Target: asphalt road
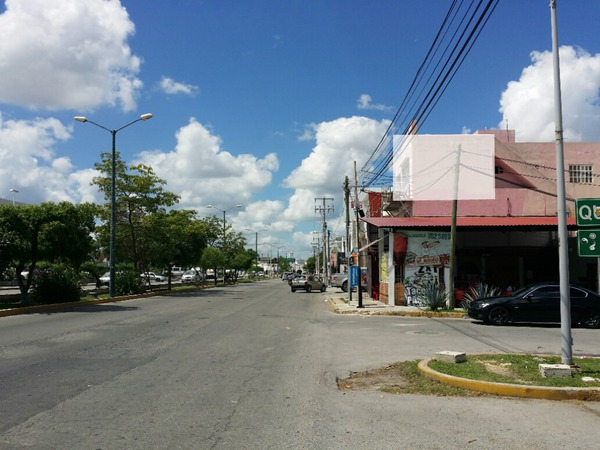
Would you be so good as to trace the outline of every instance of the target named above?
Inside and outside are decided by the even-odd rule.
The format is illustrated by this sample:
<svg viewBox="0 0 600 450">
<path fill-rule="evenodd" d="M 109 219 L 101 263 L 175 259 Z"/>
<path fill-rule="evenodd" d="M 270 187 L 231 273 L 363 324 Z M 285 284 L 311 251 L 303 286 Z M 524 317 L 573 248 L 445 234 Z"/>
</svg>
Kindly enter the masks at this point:
<svg viewBox="0 0 600 450">
<path fill-rule="evenodd" d="M 341 315 L 331 313 L 326 304 L 327 294 L 299 292 L 292 294 L 286 284 L 278 280 L 214 288 L 193 294 L 133 300 L 59 312 L 0 318 L 0 449 L 423 449 L 474 448 L 515 449 L 598 448 L 599 403 L 558 402 L 526 399 L 476 398 L 455 398 L 338 391 L 335 378 L 396 361 L 427 357 L 438 351 L 560 353 L 560 327 L 486 327 L 467 320 Z M 573 329 L 575 355 L 598 355 L 599 330 Z"/>
</svg>

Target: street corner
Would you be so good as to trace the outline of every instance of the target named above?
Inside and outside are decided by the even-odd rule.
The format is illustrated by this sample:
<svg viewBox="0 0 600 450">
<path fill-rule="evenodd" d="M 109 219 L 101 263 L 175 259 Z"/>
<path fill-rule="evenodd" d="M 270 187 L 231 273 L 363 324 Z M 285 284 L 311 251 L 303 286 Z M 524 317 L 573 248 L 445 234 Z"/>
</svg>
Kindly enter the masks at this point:
<svg viewBox="0 0 600 450">
<path fill-rule="evenodd" d="M 418 364 L 419 371 L 425 376 L 437 382 L 451 386 L 498 396 L 528 398 L 548 400 L 565 400 L 596 401 L 600 401 L 600 389 L 596 388 L 562 387 L 552 387 L 525 385 L 491 382 L 479 380 L 468 379 L 442 373 L 435 370 L 429 367 L 429 363 L 436 358 L 431 357 L 421 360 Z"/>
</svg>

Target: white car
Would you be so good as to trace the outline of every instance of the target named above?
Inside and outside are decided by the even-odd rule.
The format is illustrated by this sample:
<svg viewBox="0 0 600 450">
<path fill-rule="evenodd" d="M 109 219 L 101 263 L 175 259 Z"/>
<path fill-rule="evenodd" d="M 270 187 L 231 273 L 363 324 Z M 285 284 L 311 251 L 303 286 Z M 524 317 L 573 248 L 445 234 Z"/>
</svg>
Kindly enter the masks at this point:
<svg viewBox="0 0 600 450">
<path fill-rule="evenodd" d="M 201 277 L 197 271 L 195 270 L 189 270 L 185 272 L 184 272 L 182 276 L 181 277 L 181 283 L 185 284 L 190 283 L 197 283 L 201 281 Z"/>
<path fill-rule="evenodd" d="M 109 285 L 110 283 L 110 272 L 106 272 L 106 273 L 102 275 L 99 279 L 100 283 L 103 285 Z"/>
<path fill-rule="evenodd" d="M 140 275 L 143 279 L 152 281 L 161 282 L 166 280 L 166 277 L 156 274 L 153 272 L 147 272 Z"/>
</svg>

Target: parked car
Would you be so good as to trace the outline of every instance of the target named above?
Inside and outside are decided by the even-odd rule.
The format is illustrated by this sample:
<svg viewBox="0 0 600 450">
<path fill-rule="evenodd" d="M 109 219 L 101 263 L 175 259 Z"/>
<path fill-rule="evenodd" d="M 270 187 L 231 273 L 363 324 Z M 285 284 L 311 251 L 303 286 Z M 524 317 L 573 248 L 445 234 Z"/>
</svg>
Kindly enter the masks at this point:
<svg viewBox="0 0 600 450">
<path fill-rule="evenodd" d="M 332 275 L 332 277 L 331 286 L 340 288 L 345 292 L 349 291 L 348 290 L 348 274 L 346 273 L 336 273 Z"/>
<path fill-rule="evenodd" d="M 153 272 L 147 272 L 140 275 L 140 276 L 146 280 L 154 281 L 159 282 L 166 281 L 166 277 L 162 276 L 163 275 L 156 274 Z"/>
<path fill-rule="evenodd" d="M 336 273 L 332 275 L 331 287 L 337 287 L 341 288 L 343 292 L 348 292 L 348 279 L 349 273 Z M 362 291 L 366 293 L 367 287 L 363 283 L 362 287 Z M 357 288 L 352 288 L 354 292 Z"/>
<path fill-rule="evenodd" d="M 171 269 L 171 273 L 172 277 L 176 278 L 180 277 L 186 272 L 183 267 L 173 266 Z"/>
<path fill-rule="evenodd" d="M 468 316 L 476 320 L 480 320 L 487 324 L 500 325 L 505 325 L 510 322 L 561 322 L 560 305 L 560 283 L 538 283 L 520 289 L 509 295 L 485 298 L 472 301 L 468 308 Z M 571 320 L 572 324 L 578 324 L 590 328 L 600 328 L 600 296 L 593 292 L 582 287 L 570 285 Z"/>
<path fill-rule="evenodd" d="M 212 269 L 207 269 L 206 271 L 205 278 L 208 279 L 215 279 L 215 271 Z"/>
<path fill-rule="evenodd" d="M 99 279 L 101 285 L 107 285 L 107 287 L 110 283 L 110 272 L 105 272 Z"/>
<path fill-rule="evenodd" d="M 291 292 L 295 292 L 297 290 L 303 290 L 307 292 L 311 292 L 313 290 L 317 290 L 322 292 L 326 292 L 326 285 L 323 280 L 319 277 L 312 275 L 298 275 L 290 282 Z"/>
<path fill-rule="evenodd" d="M 186 284 L 200 283 L 198 282 L 202 281 L 202 279 L 201 275 L 195 270 L 189 270 L 185 272 L 184 272 L 182 276 L 181 277 L 181 283 Z"/>
</svg>

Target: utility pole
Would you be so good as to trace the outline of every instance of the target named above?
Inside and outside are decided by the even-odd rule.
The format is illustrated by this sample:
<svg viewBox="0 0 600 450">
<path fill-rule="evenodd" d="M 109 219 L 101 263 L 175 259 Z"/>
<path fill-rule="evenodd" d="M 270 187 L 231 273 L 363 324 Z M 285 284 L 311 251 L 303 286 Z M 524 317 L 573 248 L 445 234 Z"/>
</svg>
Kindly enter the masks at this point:
<svg viewBox="0 0 600 450">
<path fill-rule="evenodd" d="M 330 272 L 329 268 L 330 264 L 330 258 L 328 245 L 327 232 L 327 213 L 335 211 L 333 205 L 328 206 L 327 201 L 333 202 L 334 198 L 321 197 L 323 198 L 315 198 L 315 202 L 318 201 L 322 201 L 322 206 L 315 206 L 315 212 L 320 212 L 323 218 L 322 227 L 323 255 L 323 267 L 324 277 L 326 281 L 326 284 L 330 285 Z"/>
<path fill-rule="evenodd" d="M 452 206 L 451 228 L 450 243 L 449 279 L 448 277 L 447 295 L 448 309 L 452 310 L 455 306 L 454 281 L 454 277 L 456 262 L 456 238 L 457 216 L 458 196 L 460 163 L 461 151 L 461 146 L 459 145 L 457 149 L 454 180 L 454 194 Z"/>
<path fill-rule="evenodd" d="M 359 217 L 359 206 L 358 189 L 357 168 L 356 161 L 354 161 L 355 192 L 355 196 L 356 228 L 356 241 L 358 270 L 358 284 L 357 288 L 358 300 L 358 304 L 357 308 L 363 308 L 362 287 L 362 278 L 360 260 L 361 262 L 360 253 L 360 239 L 359 232 L 360 234 Z M 351 291 L 351 288 L 348 289 Z"/>
<path fill-rule="evenodd" d="M 350 275 L 351 257 L 352 259 L 351 252 L 352 244 L 350 238 L 350 188 L 349 179 L 346 175 L 343 186 L 344 190 L 345 217 L 346 225 L 346 243 L 345 254 L 347 263 L 348 277 L 347 286 L 348 284 L 348 304 L 350 304 L 352 300 L 352 290 L 350 287 Z"/>
<path fill-rule="evenodd" d="M 320 259 L 321 247 L 320 238 L 317 231 L 314 231 L 313 240 L 313 247 L 315 250 L 315 273 L 320 273 Z M 316 237 L 315 236 L 316 233 Z M 315 241 L 316 238 L 316 242 Z"/>
</svg>

